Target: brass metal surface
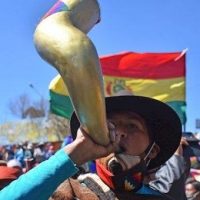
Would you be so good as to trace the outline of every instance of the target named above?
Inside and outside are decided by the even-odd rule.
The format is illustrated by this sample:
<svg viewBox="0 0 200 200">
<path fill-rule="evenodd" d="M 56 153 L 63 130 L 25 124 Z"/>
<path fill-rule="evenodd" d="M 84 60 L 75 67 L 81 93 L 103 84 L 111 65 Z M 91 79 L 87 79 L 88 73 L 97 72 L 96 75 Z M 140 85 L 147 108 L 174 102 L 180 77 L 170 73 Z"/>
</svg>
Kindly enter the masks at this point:
<svg viewBox="0 0 200 200">
<path fill-rule="evenodd" d="M 105 105 L 102 74 L 98 55 L 95 46 L 86 34 L 100 19 L 100 11 L 98 3 L 96 0 L 64 0 L 63 2 L 67 5 L 68 9 L 67 11 L 57 12 L 47 17 L 40 22 L 35 30 L 34 39 L 35 46 L 40 56 L 49 63 L 56 68 L 62 77 L 67 87 L 76 113 L 80 122 L 96 143 L 106 145 L 109 143 L 108 131 L 106 122 Z"/>
</svg>

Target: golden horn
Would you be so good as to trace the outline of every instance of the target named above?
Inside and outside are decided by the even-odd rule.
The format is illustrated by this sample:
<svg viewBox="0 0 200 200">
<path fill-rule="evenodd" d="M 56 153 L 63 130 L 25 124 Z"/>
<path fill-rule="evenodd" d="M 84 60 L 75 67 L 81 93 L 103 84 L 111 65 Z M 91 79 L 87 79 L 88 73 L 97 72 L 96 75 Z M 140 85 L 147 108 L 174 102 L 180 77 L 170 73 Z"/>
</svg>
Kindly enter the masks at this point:
<svg viewBox="0 0 200 200">
<path fill-rule="evenodd" d="M 100 20 L 100 11 L 98 2 L 95 0 L 64 0 L 62 1 L 58 1 L 50 11 L 50 15 L 46 16 L 38 25 L 34 34 L 34 42 L 39 55 L 58 70 L 66 85 L 73 105 L 80 122 L 97 144 L 107 145 L 109 142 L 108 132 L 106 120 L 104 95 L 102 74 L 98 55 L 96 49 L 91 40 L 87 37 L 86 33 Z"/>
</svg>

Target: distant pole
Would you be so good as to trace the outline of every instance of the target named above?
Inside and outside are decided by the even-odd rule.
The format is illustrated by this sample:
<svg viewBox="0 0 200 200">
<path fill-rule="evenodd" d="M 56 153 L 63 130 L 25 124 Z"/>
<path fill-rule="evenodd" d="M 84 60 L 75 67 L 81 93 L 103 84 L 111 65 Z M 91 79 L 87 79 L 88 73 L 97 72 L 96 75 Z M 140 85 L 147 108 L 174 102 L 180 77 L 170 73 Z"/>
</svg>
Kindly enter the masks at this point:
<svg viewBox="0 0 200 200">
<path fill-rule="evenodd" d="M 200 119 L 196 119 L 196 129 L 200 129 Z"/>
<path fill-rule="evenodd" d="M 186 123 L 184 123 L 183 126 L 183 132 L 186 132 Z"/>
<path fill-rule="evenodd" d="M 43 96 L 31 82 L 29 85 L 29 86 L 40 98 L 39 102 L 38 102 L 39 104 L 39 108 L 38 106 L 34 107 L 35 110 L 38 114 L 37 113 L 38 117 L 45 117 L 46 113 L 46 107 L 45 100 Z"/>
<path fill-rule="evenodd" d="M 29 85 L 30 89 L 31 87 L 32 89 L 36 94 L 40 96 L 41 99 L 43 99 L 43 96 L 41 94 L 35 87 L 31 82 Z"/>
</svg>

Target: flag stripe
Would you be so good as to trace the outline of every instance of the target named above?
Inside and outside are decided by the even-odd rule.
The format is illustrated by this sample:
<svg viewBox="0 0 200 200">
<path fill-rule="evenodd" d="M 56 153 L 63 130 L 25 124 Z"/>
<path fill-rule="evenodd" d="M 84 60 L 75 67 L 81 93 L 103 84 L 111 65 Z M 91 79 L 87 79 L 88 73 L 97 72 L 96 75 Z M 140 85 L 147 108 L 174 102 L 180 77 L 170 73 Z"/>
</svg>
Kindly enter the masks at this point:
<svg viewBox="0 0 200 200">
<path fill-rule="evenodd" d="M 59 73 L 50 83 L 49 88 L 49 90 L 61 95 L 67 95 L 65 96 L 69 95 L 68 92 L 66 85 L 65 85 L 63 80 L 60 75 Z"/>
<path fill-rule="evenodd" d="M 70 99 L 69 96 L 62 95 L 52 91 L 50 91 L 50 95 L 51 99 L 50 104 L 50 108 L 51 112 L 60 116 L 64 117 L 68 119 L 70 119 L 71 116 L 73 112 L 73 107 Z M 164 102 L 167 104 L 175 110 L 179 117 L 183 125 L 186 120 L 185 114 L 184 116 L 183 113 L 185 113 L 186 103 L 183 101 L 171 101 L 169 102 Z"/>
<path fill-rule="evenodd" d="M 186 110 L 186 102 L 184 101 L 172 101 L 170 102 L 164 102 L 167 104 L 172 108 L 173 108 L 178 115 L 180 119 L 182 124 L 185 124 L 186 120 L 186 114 L 185 116 Z"/>
<path fill-rule="evenodd" d="M 127 90 L 131 91 L 134 95 L 145 96 L 159 100 L 164 102 L 173 101 L 185 101 L 185 81 L 183 77 L 179 78 L 165 79 L 147 79 L 127 78 L 106 76 L 105 76 L 104 75 L 105 89 L 106 95 L 111 96 L 121 90 Z"/>
<path fill-rule="evenodd" d="M 127 52 L 106 56 L 100 58 L 102 69 L 104 75 L 109 75 L 121 77 L 147 78 L 148 79 L 165 79 L 170 78 L 181 77 L 185 76 L 185 53 L 181 52 L 171 53 L 141 53 Z"/>
<path fill-rule="evenodd" d="M 73 111 L 73 107 L 71 103 L 70 97 L 68 96 L 62 95 L 55 92 L 51 90 L 50 91 L 50 111 L 55 114 L 59 115 L 68 119 L 70 119 L 71 115 Z"/>
</svg>

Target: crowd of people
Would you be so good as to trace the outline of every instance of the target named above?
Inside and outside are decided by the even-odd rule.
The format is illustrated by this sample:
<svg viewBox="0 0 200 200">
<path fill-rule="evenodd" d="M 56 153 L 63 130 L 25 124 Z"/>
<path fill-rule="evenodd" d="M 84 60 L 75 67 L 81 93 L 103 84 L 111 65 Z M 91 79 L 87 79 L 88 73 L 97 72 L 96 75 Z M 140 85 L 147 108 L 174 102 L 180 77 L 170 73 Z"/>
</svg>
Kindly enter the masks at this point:
<svg viewBox="0 0 200 200">
<path fill-rule="evenodd" d="M 25 143 L 5 145 L 0 146 L 0 166 L 4 166 L 0 168 L 1 179 L 3 179 L 3 176 L 8 176 L 7 171 L 6 173 L 7 168 L 5 168 L 5 166 L 9 167 L 14 167 L 18 169 L 20 174 L 16 174 L 16 177 L 13 176 L 13 179 L 16 178 L 23 173 L 27 172 L 28 171 L 42 162 L 48 159 L 54 154 L 56 149 L 55 149 L 54 145 L 50 142 L 43 142 L 37 143 L 27 142 L 23 142 Z"/>
<path fill-rule="evenodd" d="M 49 142 L 43 142 L 37 143 L 25 142 L 20 144 L 6 145 L 0 146 L 0 189 L 2 189 L 14 180 L 42 162 L 50 158 L 58 150 L 53 143 Z M 185 193 L 187 200 L 200 200 L 200 160 L 198 156 L 186 157 L 183 160 L 179 166 L 175 160 L 175 156 L 183 156 L 183 150 L 179 150 L 184 146 L 188 146 L 189 145 L 185 139 L 182 139 L 181 143 L 179 147 L 175 153 L 163 166 L 163 168 L 161 168 L 156 171 L 150 172 L 146 175 L 146 179 L 150 179 L 150 185 L 155 188 L 160 186 L 157 185 L 156 181 L 152 179 L 152 173 L 155 180 L 155 175 L 161 179 L 162 179 L 162 170 L 165 166 L 172 168 L 180 168 L 183 173 L 176 179 L 178 180 L 173 181 L 176 185 L 179 184 L 179 186 L 174 188 L 180 188 L 181 183 L 184 183 Z M 96 173 L 96 167 L 94 161 L 90 161 L 82 165 L 79 169 L 81 174 L 86 174 L 90 172 Z M 170 188 L 171 186 L 170 184 L 166 189 L 165 193 L 171 194 L 179 199 L 184 199 L 184 193 L 181 192 L 180 189 L 176 190 Z M 62 143 L 59 143 L 61 148 L 71 143 L 73 139 L 71 135 L 67 135 L 64 139 Z M 181 176 L 184 176 L 183 180 L 181 180 Z"/>
<path fill-rule="evenodd" d="M 106 97 L 106 103 L 110 141 L 109 145 L 106 147 L 95 143 L 80 125 L 75 113 L 72 116 L 70 124 L 71 128 L 71 135 L 66 138 L 58 149 L 51 143 L 41 143 L 35 144 L 28 142 L 22 144 L 1 146 L 0 151 L 0 198 L 13 199 L 48 199 L 52 200 L 71 199 L 110 199 L 130 199 L 195 200 L 200 199 L 200 181 L 199 175 L 200 163 L 198 156 L 192 156 L 184 153 L 191 143 L 182 135 L 180 120 L 173 110 L 163 103 L 146 97 L 130 96 Z M 159 112 L 156 116 L 153 111 Z"/>
<path fill-rule="evenodd" d="M 69 135 L 65 137 L 63 141 L 55 142 L 57 143 L 51 142 L 41 142 L 37 143 L 27 142 L 22 142 L 18 144 L 0 145 L 0 189 L 2 189 L 6 186 L 11 182 L 16 179 L 21 175 L 27 172 L 31 169 L 39 164 L 44 161 L 47 160 L 59 150 L 68 144 L 70 144 L 73 140 L 71 135 Z M 80 167 L 81 172 L 95 172 L 95 163 L 91 161 L 91 162 L 86 163 Z"/>
</svg>

